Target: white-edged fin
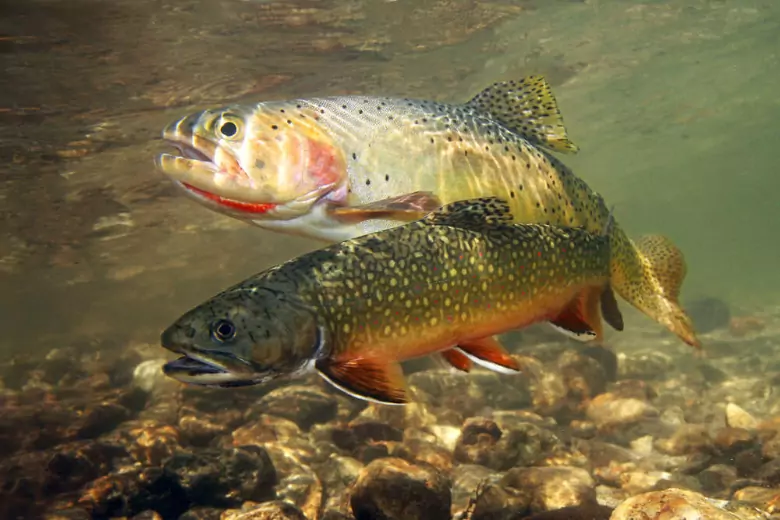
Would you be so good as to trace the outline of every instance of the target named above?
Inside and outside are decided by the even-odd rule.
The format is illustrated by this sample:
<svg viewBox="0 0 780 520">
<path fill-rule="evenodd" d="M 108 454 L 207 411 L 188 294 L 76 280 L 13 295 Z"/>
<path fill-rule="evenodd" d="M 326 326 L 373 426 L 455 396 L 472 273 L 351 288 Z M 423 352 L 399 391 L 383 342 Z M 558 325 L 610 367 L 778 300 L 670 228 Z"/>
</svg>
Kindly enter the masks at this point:
<svg viewBox="0 0 780 520">
<path fill-rule="evenodd" d="M 595 332 L 591 330 L 583 331 L 573 331 L 559 326 L 551 322 L 547 322 L 551 327 L 557 331 L 570 338 L 582 342 L 589 342 L 595 340 L 597 336 Z"/>
<path fill-rule="evenodd" d="M 479 358 L 459 349 L 457 349 L 461 352 L 470 360 L 476 364 L 482 367 L 495 372 L 503 374 L 516 374 L 519 372 L 517 370 L 513 370 L 505 367 Z"/>
<path fill-rule="evenodd" d="M 316 371 L 322 378 L 337 389 L 354 398 L 377 404 L 387 405 L 404 406 L 405 403 L 383 401 L 367 396 L 356 393 L 338 383 L 338 382 L 332 379 L 326 374 L 320 371 Z"/>
<path fill-rule="evenodd" d="M 521 369 L 519 365 L 506 351 L 500 343 L 493 336 L 489 336 L 475 340 L 462 341 L 458 343 L 458 350 L 466 356 L 472 361 L 486 368 L 500 373 L 509 374 L 517 374 Z"/>
<path fill-rule="evenodd" d="M 318 372 L 322 375 L 332 384 L 346 393 L 363 399 L 386 404 L 407 404 L 407 390 L 402 369 L 397 362 L 371 357 L 353 357 L 345 356 L 339 359 L 325 358 L 316 361 L 315 366 Z"/>
</svg>

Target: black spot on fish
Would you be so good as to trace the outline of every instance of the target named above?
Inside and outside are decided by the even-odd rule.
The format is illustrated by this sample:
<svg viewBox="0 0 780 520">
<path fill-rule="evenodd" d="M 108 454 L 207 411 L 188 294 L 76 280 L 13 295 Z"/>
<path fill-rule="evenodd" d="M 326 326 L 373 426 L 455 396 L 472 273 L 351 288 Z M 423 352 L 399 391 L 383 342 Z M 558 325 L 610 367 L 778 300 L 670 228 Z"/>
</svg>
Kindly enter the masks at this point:
<svg viewBox="0 0 780 520">
<path fill-rule="evenodd" d="M 357 158 L 356 153 L 353 152 L 352 155 L 353 160 L 356 160 Z"/>
</svg>

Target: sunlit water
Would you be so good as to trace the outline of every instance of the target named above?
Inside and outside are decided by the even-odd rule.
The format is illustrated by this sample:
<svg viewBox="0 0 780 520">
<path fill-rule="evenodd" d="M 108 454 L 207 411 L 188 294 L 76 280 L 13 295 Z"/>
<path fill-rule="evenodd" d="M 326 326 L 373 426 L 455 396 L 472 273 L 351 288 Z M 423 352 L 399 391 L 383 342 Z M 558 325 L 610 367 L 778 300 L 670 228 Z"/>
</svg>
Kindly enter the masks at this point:
<svg viewBox="0 0 780 520">
<path fill-rule="evenodd" d="M 238 100 L 280 99 L 294 96 L 361 93 L 463 101 L 492 82 L 541 72 L 552 84 L 572 139 L 582 148 L 578 156 L 564 158 L 580 176 L 616 206 L 617 216 L 632 236 L 655 231 L 669 235 L 685 252 L 690 269 L 683 296 L 716 295 L 748 310 L 777 300 L 780 288 L 776 267 L 780 252 L 778 149 L 780 129 L 780 4 L 771 0 L 589 1 L 281 1 L 62 1 L 4 2 L 0 19 L 1 103 L 0 265 L 3 332 L 0 352 L 40 349 L 74 343 L 118 346 L 129 341 L 156 342 L 160 331 L 181 313 L 213 293 L 257 271 L 315 247 L 313 242 L 275 235 L 217 215 L 183 198 L 153 166 L 153 156 L 164 149 L 158 137 L 164 123 L 195 108 Z"/>
</svg>

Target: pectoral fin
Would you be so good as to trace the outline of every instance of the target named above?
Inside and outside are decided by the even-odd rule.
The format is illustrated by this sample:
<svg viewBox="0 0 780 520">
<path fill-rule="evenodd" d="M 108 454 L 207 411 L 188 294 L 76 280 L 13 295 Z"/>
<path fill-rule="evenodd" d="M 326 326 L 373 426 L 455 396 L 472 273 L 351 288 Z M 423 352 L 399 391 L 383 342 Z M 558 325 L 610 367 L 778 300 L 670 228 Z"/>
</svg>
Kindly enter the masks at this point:
<svg viewBox="0 0 780 520">
<path fill-rule="evenodd" d="M 454 349 L 447 350 L 440 353 L 443 359 L 450 365 L 459 371 L 468 372 L 472 369 L 472 362 L 467 356 L 457 349 L 453 348 Z"/>
<path fill-rule="evenodd" d="M 403 373 L 399 364 L 374 358 L 352 358 L 342 360 L 324 359 L 318 360 L 314 366 L 321 376 L 336 387 L 354 397 L 383 404 L 391 404 L 400 405 L 408 403 L 406 385 Z"/>
<path fill-rule="evenodd" d="M 520 366 L 493 336 L 483 338 L 466 342 L 459 342 L 458 349 L 472 361 L 491 370 L 503 373 L 516 373 L 520 371 Z"/>
<path fill-rule="evenodd" d="M 431 192 L 419 191 L 373 202 L 368 204 L 355 206 L 332 206 L 329 210 L 330 215 L 338 220 L 346 223 L 353 222 L 358 222 L 370 219 L 387 219 L 405 221 L 412 221 L 420 219 L 430 212 L 437 209 L 442 205 L 439 199 Z"/>
<path fill-rule="evenodd" d="M 601 315 L 599 310 L 601 289 L 594 287 L 582 291 L 559 313 L 557 317 L 549 321 L 552 326 L 569 337 L 584 342 L 595 340 L 601 341 L 603 337 L 603 330 L 601 320 Z"/>
</svg>

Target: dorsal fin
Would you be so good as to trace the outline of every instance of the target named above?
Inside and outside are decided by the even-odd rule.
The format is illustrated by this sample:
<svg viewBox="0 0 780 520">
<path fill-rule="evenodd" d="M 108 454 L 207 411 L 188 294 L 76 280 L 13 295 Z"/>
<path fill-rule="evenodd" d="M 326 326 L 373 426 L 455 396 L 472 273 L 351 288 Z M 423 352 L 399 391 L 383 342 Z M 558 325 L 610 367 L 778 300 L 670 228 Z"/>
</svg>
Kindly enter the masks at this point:
<svg viewBox="0 0 780 520">
<path fill-rule="evenodd" d="M 543 76 L 533 75 L 520 80 L 495 83 L 478 94 L 465 105 L 488 115 L 509 129 L 533 143 L 561 153 L 576 153 L 580 148 L 570 141 L 555 99 L 549 85 Z"/>
<path fill-rule="evenodd" d="M 429 224 L 455 227 L 472 230 L 481 230 L 488 226 L 493 226 L 503 224 L 511 224 L 514 220 L 509 204 L 503 199 L 496 197 L 484 197 L 457 201 L 446 205 L 428 214 L 423 221 Z"/>
</svg>

